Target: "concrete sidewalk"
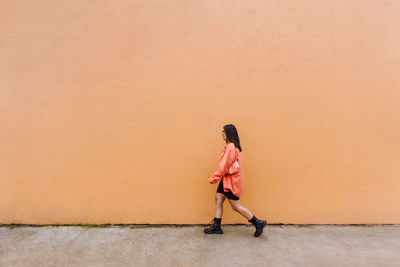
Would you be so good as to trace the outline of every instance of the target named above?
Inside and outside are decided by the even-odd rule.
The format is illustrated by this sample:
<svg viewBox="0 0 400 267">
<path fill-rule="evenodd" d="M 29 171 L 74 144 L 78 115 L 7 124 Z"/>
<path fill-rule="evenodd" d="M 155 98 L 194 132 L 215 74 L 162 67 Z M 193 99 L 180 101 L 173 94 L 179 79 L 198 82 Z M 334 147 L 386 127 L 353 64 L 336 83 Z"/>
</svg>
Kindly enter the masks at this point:
<svg viewBox="0 0 400 267">
<path fill-rule="evenodd" d="M 262 236 L 258 238 L 253 237 L 254 227 L 250 225 L 222 225 L 223 235 L 207 235 L 203 233 L 204 226 L 198 226 L 138 227 L 131 226 L 113 227 L 51 226 L 37 227 L 14 227 L 4 226 L 0 227 L 0 266 L 167 266 L 325 266 L 378 266 L 382 267 L 400 266 L 400 225 L 352 226 L 307 226 L 285 225 L 267 225 Z"/>
</svg>

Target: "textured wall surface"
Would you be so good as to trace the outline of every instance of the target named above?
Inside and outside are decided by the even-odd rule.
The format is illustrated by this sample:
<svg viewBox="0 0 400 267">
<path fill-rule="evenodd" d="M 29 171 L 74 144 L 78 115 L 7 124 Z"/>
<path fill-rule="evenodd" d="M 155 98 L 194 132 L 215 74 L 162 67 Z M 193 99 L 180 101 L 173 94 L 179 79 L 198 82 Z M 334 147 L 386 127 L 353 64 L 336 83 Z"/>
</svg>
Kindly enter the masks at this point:
<svg viewBox="0 0 400 267">
<path fill-rule="evenodd" d="M 249 1 L 152 1 L 81 1 L 39 0 L 35 1 L 1 1 L 0 17 L 0 223 L 207 223 L 214 215 L 214 196 L 218 184 L 209 185 L 206 180 L 217 168 L 220 154 L 225 144 L 221 136 L 223 124 L 236 124 L 241 140 L 245 181 L 241 203 L 257 216 L 274 223 L 400 223 L 400 16 L 400 2 L 367 0 Z M 248 223 L 244 218 L 232 210 L 226 201 L 224 211 L 224 223 Z"/>
</svg>

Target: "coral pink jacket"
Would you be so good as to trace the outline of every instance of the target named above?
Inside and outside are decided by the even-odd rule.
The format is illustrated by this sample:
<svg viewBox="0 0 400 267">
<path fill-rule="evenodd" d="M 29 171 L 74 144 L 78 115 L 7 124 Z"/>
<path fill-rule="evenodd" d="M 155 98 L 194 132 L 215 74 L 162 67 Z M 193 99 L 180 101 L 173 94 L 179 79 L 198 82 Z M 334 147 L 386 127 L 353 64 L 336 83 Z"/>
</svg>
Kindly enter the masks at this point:
<svg viewBox="0 0 400 267">
<path fill-rule="evenodd" d="M 243 191 L 244 179 L 242 164 L 242 152 L 232 143 L 226 143 L 224 150 L 221 154 L 220 158 L 219 169 L 207 180 L 211 184 L 218 182 L 221 178 L 223 183 L 224 188 L 224 192 L 228 192 L 230 189 L 234 195 L 240 197 Z M 239 171 L 234 174 L 229 174 L 229 170 L 235 160 L 235 154 L 238 160 L 239 166 Z"/>
</svg>

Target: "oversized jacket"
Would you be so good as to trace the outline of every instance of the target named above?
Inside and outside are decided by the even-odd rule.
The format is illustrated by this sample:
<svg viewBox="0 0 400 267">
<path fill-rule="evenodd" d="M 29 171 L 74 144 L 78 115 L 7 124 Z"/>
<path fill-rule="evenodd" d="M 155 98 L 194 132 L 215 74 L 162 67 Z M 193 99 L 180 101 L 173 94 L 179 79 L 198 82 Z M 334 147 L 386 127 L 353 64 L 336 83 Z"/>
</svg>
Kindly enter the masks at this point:
<svg viewBox="0 0 400 267">
<path fill-rule="evenodd" d="M 224 151 L 221 153 L 219 165 L 218 171 L 217 169 L 207 181 L 212 184 L 217 183 L 221 179 L 222 179 L 224 190 L 224 192 L 228 192 L 230 189 L 234 195 L 240 197 L 243 191 L 244 178 L 243 174 L 242 161 L 242 152 L 232 143 L 230 142 L 225 145 Z M 232 166 L 235 159 L 236 154 L 239 165 L 239 171 L 233 174 L 229 174 L 229 170 Z"/>
</svg>

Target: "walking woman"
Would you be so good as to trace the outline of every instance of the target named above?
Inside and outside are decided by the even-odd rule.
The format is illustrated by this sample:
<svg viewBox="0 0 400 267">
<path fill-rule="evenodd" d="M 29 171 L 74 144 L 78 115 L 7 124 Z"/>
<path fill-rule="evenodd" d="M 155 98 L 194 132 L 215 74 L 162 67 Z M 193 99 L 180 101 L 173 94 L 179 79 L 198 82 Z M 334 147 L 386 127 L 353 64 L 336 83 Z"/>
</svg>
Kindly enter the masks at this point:
<svg viewBox="0 0 400 267">
<path fill-rule="evenodd" d="M 214 224 L 210 227 L 203 230 L 207 234 L 223 234 L 221 227 L 222 214 L 223 210 L 223 204 L 226 198 L 227 197 L 232 208 L 244 217 L 255 226 L 256 230 L 253 236 L 258 237 L 263 233 L 263 229 L 267 223 L 267 221 L 257 219 L 248 209 L 241 205 L 239 200 L 243 190 L 243 184 L 242 151 L 237 130 L 233 124 L 228 124 L 223 127 L 222 136 L 226 143 L 224 150 L 221 154 L 219 168 L 207 181 L 211 184 L 217 183 L 220 180 L 216 194 L 216 211 L 214 219 Z"/>
</svg>

